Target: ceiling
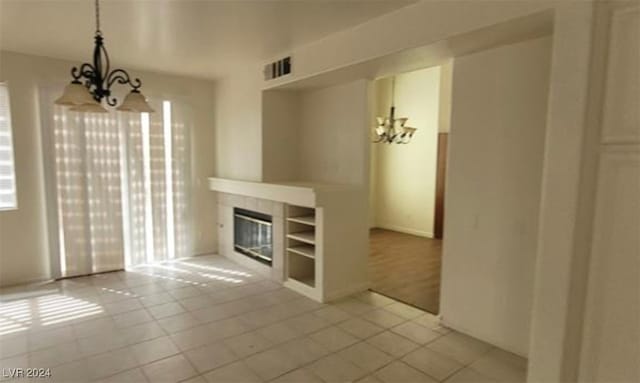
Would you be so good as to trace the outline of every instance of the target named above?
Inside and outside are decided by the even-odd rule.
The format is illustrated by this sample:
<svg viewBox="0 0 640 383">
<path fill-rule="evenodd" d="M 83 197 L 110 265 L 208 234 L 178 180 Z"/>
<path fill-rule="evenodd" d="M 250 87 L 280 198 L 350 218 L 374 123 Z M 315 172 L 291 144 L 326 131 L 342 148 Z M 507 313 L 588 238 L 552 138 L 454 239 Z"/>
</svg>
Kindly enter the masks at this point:
<svg viewBox="0 0 640 383">
<path fill-rule="evenodd" d="M 112 63 L 119 66 L 199 77 L 214 78 L 222 76 L 240 66 L 254 65 L 292 48 L 321 38 L 337 31 L 346 29 L 409 4 L 416 0 L 309 0 L 287 1 L 282 0 L 244 1 L 180 0 L 101 0 L 101 26 Z M 84 62 L 90 59 L 93 47 L 93 34 L 95 30 L 94 2 L 90 0 L 0 0 L 0 48 L 4 50 Z"/>
</svg>

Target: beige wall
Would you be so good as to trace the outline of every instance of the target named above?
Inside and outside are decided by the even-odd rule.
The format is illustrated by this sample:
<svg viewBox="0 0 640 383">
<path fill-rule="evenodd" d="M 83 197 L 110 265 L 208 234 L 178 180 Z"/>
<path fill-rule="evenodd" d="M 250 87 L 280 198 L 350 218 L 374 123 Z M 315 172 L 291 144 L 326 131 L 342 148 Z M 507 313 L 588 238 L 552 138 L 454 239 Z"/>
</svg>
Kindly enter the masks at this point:
<svg viewBox="0 0 640 383">
<path fill-rule="evenodd" d="M 298 145 L 300 133 L 300 105 L 298 93 L 293 91 L 268 91 L 263 93 L 262 100 L 262 180 L 266 182 L 289 181 L 298 179 Z"/>
<path fill-rule="evenodd" d="M 407 125 L 418 129 L 410 144 L 404 145 L 375 143 L 371 143 L 371 202 L 372 226 L 427 237 L 433 237 L 434 210 L 437 152 L 437 139 L 439 124 L 440 67 L 434 67 L 395 76 L 395 95 L 396 117 L 408 117 Z M 391 99 L 391 77 L 374 82 L 377 116 L 388 116 Z"/>
<path fill-rule="evenodd" d="M 438 123 L 438 131 L 446 133 L 450 132 L 451 118 L 451 102 L 452 92 L 453 70 L 454 60 L 451 59 L 441 65 L 440 80 Z"/>
<path fill-rule="evenodd" d="M 368 118 L 369 114 L 368 95 L 368 81 L 360 80 L 342 85 L 315 90 L 300 92 L 300 111 L 298 156 L 299 166 L 297 174 L 299 180 L 308 181 L 345 184 L 366 185 L 368 178 L 366 161 L 368 157 L 366 141 L 368 137 Z"/>
<path fill-rule="evenodd" d="M 322 183 L 347 184 L 365 186 L 368 181 L 368 140 L 370 107 L 369 102 L 369 83 L 365 79 L 334 86 L 301 90 L 267 91 L 262 94 L 262 129 L 263 133 L 262 150 L 262 173 L 264 181 L 300 181 Z"/>
<path fill-rule="evenodd" d="M 595 213 L 593 232 L 587 242 L 592 245 L 588 266 L 589 272 L 587 287 L 585 316 L 583 324 L 581 362 L 579 382 L 640 382 L 640 160 L 640 55 L 640 5 L 632 8 L 617 7 L 612 13 L 604 12 L 604 28 L 610 27 L 610 37 L 602 40 L 608 41 L 609 57 L 601 62 L 606 65 L 602 90 L 604 105 L 602 120 L 594 119 L 594 123 L 601 124 L 599 135 L 595 139 L 595 148 L 600 154 L 596 197 L 593 202 Z"/>
<path fill-rule="evenodd" d="M 238 68 L 236 73 L 221 79 L 215 83 L 215 94 L 213 106 L 209 109 L 209 113 L 213 115 L 215 130 L 215 141 L 213 146 L 215 155 L 215 165 L 214 172 L 210 175 L 241 180 L 258 181 L 262 180 L 262 141 L 261 118 L 261 69 L 257 64 L 248 68 Z"/>
<path fill-rule="evenodd" d="M 540 203 L 550 57 L 550 38 L 543 38 L 502 47 L 459 58 L 454 62 L 451 125 L 446 197 L 446 210 L 442 277 L 441 314 L 446 324 L 521 355 L 528 355 L 534 272 Z"/>
<path fill-rule="evenodd" d="M 8 285 L 50 278 L 48 243 L 45 204 L 45 192 L 38 97 L 38 87 L 42 85 L 65 84 L 69 81 L 69 69 L 78 63 L 0 51 L 0 80 L 9 82 L 18 198 L 19 210 L 0 212 L 0 285 Z M 194 255 L 215 251 L 216 234 L 215 227 L 215 197 L 207 188 L 206 178 L 214 172 L 214 133 L 211 109 L 213 104 L 213 82 L 136 71 L 131 73 L 141 78 L 144 83 L 143 91 L 150 97 L 171 97 L 187 103 L 194 109 L 193 128 L 191 132 L 192 202 L 194 206 L 192 218 Z"/>
</svg>

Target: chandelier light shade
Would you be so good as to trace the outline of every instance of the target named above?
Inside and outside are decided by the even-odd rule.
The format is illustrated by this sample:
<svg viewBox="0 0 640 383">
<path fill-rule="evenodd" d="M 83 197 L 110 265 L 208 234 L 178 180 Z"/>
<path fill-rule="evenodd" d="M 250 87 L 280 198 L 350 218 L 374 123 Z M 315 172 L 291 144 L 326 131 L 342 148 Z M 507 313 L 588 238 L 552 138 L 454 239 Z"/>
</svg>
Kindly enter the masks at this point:
<svg viewBox="0 0 640 383">
<path fill-rule="evenodd" d="M 104 40 L 100 27 L 99 0 L 95 0 L 96 20 L 95 45 L 92 63 L 84 63 L 79 67 L 73 67 L 71 71 L 72 81 L 65 88 L 62 96 L 55 100 L 56 105 L 71 106 L 70 110 L 85 112 L 103 113 L 108 111 L 102 105 L 103 100 L 108 106 L 115 107 L 119 101 L 112 95 L 112 86 L 116 84 L 129 85 L 131 90 L 117 110 L 141 113 L 150 113 L 154 112 L 140 91 L 142 83 L 138 78 L 132 79 L 126 71 L 118 68 L 111 71 L 109 57 L 103 42 Z"/>
<path fill-rule="evenodd" d="M 374 129 L 375 136 L 374 143 L 403 144 L 408 144 L 411 140 L 417 128 L 410 127 L 405 125 L 408 120 L 406 117 L 396 118 L 395 113 L 394 99 L 395 93 L 395 76 L 392 80 L 392 87 L 391 104 L 389 116 L 385 117 L 377 117 L 377 125 Z"/>
<path fill-rule="evenodd" d="M 126 96 L 121 105 L 115 108 L 120 111 L 135 112 L 145 112 L 150 113 L 155 111 L 150 107 L 145 98 L 139 91 L 133 90 Z"/>
<path fill-rule="evenodd" d="M 86 104 L 97 104 L 97 103 L 87 88 L 78 82 L 72 82 L 66 86 L 64 90 L 63 95 L 54 102 L 59 105 L 70 106 L 74 106 Z"/>
</svg>

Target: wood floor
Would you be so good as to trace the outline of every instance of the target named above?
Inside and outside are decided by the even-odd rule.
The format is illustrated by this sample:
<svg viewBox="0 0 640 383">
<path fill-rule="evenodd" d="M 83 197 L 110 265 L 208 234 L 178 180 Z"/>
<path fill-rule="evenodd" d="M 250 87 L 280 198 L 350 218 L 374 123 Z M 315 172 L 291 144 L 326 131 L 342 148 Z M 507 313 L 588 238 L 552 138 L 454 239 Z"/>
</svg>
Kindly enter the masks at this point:
<svg viewBox="0 0 640 383">
<path fill-rule="evenodd" d="M 381 229 L 372 229 L 370 233 L 369 277 L 372 284 L 372 290 L 409 304 L 416 306 L 434 314 L 438 313 L 439 307 L 442 241 Z"/>
</svg>

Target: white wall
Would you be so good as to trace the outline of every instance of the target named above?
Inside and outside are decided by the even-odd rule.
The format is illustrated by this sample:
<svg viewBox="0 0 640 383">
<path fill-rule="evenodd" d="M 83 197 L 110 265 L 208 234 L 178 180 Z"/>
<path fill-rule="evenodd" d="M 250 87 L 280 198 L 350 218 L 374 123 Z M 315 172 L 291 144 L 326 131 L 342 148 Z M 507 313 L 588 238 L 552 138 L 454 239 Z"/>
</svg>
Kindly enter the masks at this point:
<svg viewBox="0 0 640 383">
<path fill-rule="evenodd" d="M 302 90 L 273 90 L 262 92 L 262 126 L 263 130 L 262 151 L 262 181 L 296 181 L 357 185 L 366 186 L 368 181 L 368 138 L 370 114 L 369 98 L 370 94 L 368 80 L 358 80 L 335 86 Z"/>
<path fill-rule="evenodd" d="M 446 133 L 450 132 L 451 118 L 451 106 L 453 71 L 454 60 L 451 59 L 441 65 L 440 80 L 440 84 L 438 122 L 438 131 Z"/>
<path fill-rule="evenodd" d="M 406 145 L 372 143 L 371 204 L 373 219 L 372 226 L 427 237 L 433 237 L 437 151 L 437 141 L 439 126 L 440 67 L 434 67 L 395 76 L 395 95 L 396 117 L 408 117 L 407 125 L 418 129 L 410 143 Z M 388 116 L 391 103 L 391 78 L 376 80 L 375 87 L 377 116 Z"/>
<path fill-rule="evenodd" d="M 297 149 L 300 135 L 300 105 L 298 93 L 293 91 L 268 91 L 263 93 L 262 102 L 262 180 L 266 182 L 289 181 L 298 179 L 298 157 L 299 153 Z"/>
<path fill-rule="evenodd" d="M 298 127 L 299 144 L 296 149 L 298 150 L 298 179 L 304 181 L 365 185 L 368 180 L 367 168 L 368 148 L 366 144 L 368 137 L 369 107 L 368 100 L 369 94 L 367 81 L 361 80 L 349 83 L 321 89 L 300 92 L 300 119 Z"/>
<path fill-rule="evenodd" d="M 215 130 L 214 152 L 215 156 L 215 168 L 212 176 L 252 181 L 262 181 L 262 139 L 261 120 L 261 70 L 258 64 L 247 68 L 237 68 L 238 72 L 216 81 L 214 103 L 208 113 L 213 114 Z"/>
<path fill-rule="evenodd" d="M 600 154 L 593 232 L 589 242 L 593 244 L 590 260 L 582 341 L 581 363 L 578 381 L 583 382 L 640 382 L 640 162 L 640 47 L 640 6 L 630 8 L 618 8 L 605 16 L 611 26 L 606 78 L 604 82 L 604 108 L 600 135 L 596 139 L 596 149 Z"/>
<path fill-rule="evenodd" d="M 454 61 L 451 125 L 446 202 L 445 237 L 443 255 L 441 313 L 446 324 L 521 355 L 527 355 L 528 351 L 541 188 L 550 58 L 550 38 L 543 38 L 502 47 L 459 58 Z"/>
<path fill-rule="evenodd" d="M 40 85 L 63 84 L 69 83 L 69 69 L 78 63 L 0 51 L 0 80 L 9 82 L 18 198 L 19 209 L 0 212 L 0 285 L 10 285 L 50 278 L 48 242 L 46 220 L 41 132 L 37 90 Z M 214 133 L 211 109 L 213 104 L 213 82 L 136 71 L 131 73 L 144 80 L 143 92 L 150 97 L 174 97 L 190 105 L 194 111 L 191 135 L 192 155 L 191 161 L 192 169 L 192 202 L 194 206 L 192 219 L 194 254 L 214 252 L 216 247 L 216 232 L 215 227 L 216 207 L 214 194 L 207 190 L 206 178 L 214 172 Z"/>
</svg>

